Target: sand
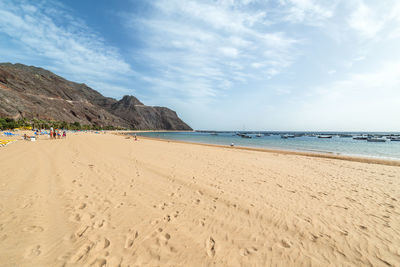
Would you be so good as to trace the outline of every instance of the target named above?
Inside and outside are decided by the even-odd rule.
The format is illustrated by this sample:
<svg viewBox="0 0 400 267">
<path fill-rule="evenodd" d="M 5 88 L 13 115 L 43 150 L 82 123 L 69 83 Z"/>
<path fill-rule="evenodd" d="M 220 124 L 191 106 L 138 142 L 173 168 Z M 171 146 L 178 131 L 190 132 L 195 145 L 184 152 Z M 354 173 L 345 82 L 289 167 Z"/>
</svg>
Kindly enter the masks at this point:
<svg viewBox="0 0 400 267">
<path fill-rule="evenodd" d="M 65 140 L 47 140 L 43 137 L 36 142 L 19 141 L 0 149 L 0 266 L 251 266 L 400 266 L 400 167 L 379 164 L 300 155 L 235 149 L 142 139 L 135 141 L 111 134 L 72 134 Z"/>
</svg>

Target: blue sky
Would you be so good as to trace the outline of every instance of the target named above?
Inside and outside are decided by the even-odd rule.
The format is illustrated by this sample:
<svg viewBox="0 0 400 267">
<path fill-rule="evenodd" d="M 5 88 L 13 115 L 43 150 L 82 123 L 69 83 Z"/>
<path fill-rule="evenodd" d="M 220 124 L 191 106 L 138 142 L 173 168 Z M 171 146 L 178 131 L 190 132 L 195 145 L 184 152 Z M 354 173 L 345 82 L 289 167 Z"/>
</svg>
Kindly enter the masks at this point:
<svg viewBox="0 0 400 267">
<path fill-rule="evenodd" d="M 167 106 L 177 111 L 179 116 L 195 129 L 238 130 L 331 130 L 400 131 L 400 0 L 375 1 L 359 0 L 263 0 L 172 0 L 66 1 L 42 0 L 36 1 L 0 0 L 0 61 L 40 66 L 73 81 L 84 83 L 105 95 L 118 99 L 127 94 L 136 95 L 144 104 Z"/>
</svg>

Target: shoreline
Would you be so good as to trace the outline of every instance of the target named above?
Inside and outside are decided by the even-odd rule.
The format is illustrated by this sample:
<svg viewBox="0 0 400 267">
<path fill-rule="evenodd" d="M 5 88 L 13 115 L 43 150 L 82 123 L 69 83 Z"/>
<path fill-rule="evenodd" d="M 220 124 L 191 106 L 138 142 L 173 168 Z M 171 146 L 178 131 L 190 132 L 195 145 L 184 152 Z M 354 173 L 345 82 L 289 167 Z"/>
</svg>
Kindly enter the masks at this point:
<svg viewBox="0 0 400 267">
<path fill-rule="evenodd" d="M 359 156 L 355 156 L 342 154 L 335 154 L 335 152 L 318 152 L 295 150 L 274 149 L 264 148 L 249 147 L 239 146 L 219 145 L 217 144 L 201 143 L 185 141 L 165 139 L 143 136 L 139 136 L 140 138 L 159 141 L 165 142 L 169 142 L 189 144 L 206 146 L 224 148 L 244 150 L 271 153 L 275 153 L 287 155 L 295 155 L 309 157 L 324 158 L 350 161 L 363 163 L 376 164 L 391 166 L 395 166 L 400 167 L 400 160 L 396 160 L 376 158 Z M 129 135 L 129 133 L 127 133 L 122 136 Z M 116 135 L 120 135 L 120 133 L 115 133 Z"/>
</svg>

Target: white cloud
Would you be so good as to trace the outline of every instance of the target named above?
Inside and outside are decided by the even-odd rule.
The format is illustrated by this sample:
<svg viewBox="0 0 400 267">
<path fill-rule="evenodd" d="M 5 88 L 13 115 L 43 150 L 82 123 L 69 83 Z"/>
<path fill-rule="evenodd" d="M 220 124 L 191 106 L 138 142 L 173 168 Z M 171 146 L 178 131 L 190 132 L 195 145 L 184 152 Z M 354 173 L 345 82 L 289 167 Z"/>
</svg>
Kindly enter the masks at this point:
<svg viewBox="0 0 400 267">
<path fill-rule="evenodd" d="M 123 60 L 121 56 L 115 48 L 107 45 L 101 37 L 92 31 L 80 20 L 71 16 L 66 8 L 57 2 L 37 1 L 34 6 L 26 1 L 13 1 L 5 3 L 0 1 L 0 34 L 7 35 L 10 41 L 18 45 L 17 52 L 26 51 L 19 58 L 24 60 L 22 63 L 34 64 L 36 62 L 46 62 L 45 67 L 69 78 L 79 82 L 84 82 L 91 86 L 91 81 L 101 81 L 102 88 L 94 88 L 102 91 L 112 93 L 113 84 L 111 81 L 117 76 L 122 76 L 134 74 L 129 64 Z M 3 59 L 7 56 L 3 54 Z"/>
<path fill-rule="evenodd" d="M 239 53 L 237 49 L 232 47 L 223 47 L 219 48 L 220 52 L 226 56 L 233 58 L 236 58 L 237 57 Z"/>
<path fill-rule="evenodd" d="M 400 2 L 396 0 L 392 0 L 375 2 L 360 0 L 354 0 L 351 6 L 353 9 L 348 20 L 349 26 L 364 38 L 372 39 L 382 33 L 384 38 L 396 38 L 397 33 L 400 29 Z"/>
<path fill-rule="evenodd" d="M 257 1 L 179 1 L 175 0 L 165 1 L 154 1 L 152 5 L 155 9 L 150 17 L 138 18 L 136 14 L 125 14 L 124 18 L 132 28 L 142 27 L 147 33 L 140 38 L 147 46 L 140 51 L 135 53 L 134 57 L 143 57 L 154 67 L 152 70 L 158 79 L 147 79 L 153 82 L 153 88 L 163 93 L 171 94 L 175 92 L 186 91 L 188 96 L 207 97 L 213 97 L 225 94 L 225 90 L 266 76 L 270 78 L 279 74 L 292 64 L 298 54 L 295 47 L 300 42 L 295 38 L 289 37 L 285 32 L 273 30 L 268 27 L 268 11 L 250 8 Z M 249 72 L 250 68 L 257 71 Z"/>
<path fill-rule="evenodd" d="M 400 84 L 400 62 L 388 62 L 380 66 L 376 66 L 375 70 L 367 72 L 351 74 L 345 79 L 322 85 L 315 88 L 308 97 L 298 100 L 301 104 L 295 115 L 295 119 L 304 123 L 306 121 L 310 124 L 314 124 L 315 129 L 337 130 L 372 130 L 387 131 L 400 129 L 400 120 L 398 120 L 396 114 L 400 114 L 400 96 L 399 92 Z M 335 125 L 335 129 L 331 125 Z"/>
<path fill-rule="evenodd" d="M 313 25 L 319 25 L 323 21 L 332 17 L 338 1 L 326 1 L 304 0 L 280 0 L 281 5 L 285 7 L 285 11 L 282 13 L 286 13 L 285 20 L 295 23 L 305 23 Z"/>
<path fill-rule="evenodd" d="M 332 75 L 336 73 L 337 71 L 334 69 L 330 70 L 328 72 L 329 75 Z"/>
<path fill-rule="evenodd" d="M 384 21 L 380 20 L 376 15 L 373 9 L 367 6 L 361 1 L 356 9 L 350 17 L 348 22 L 350 26 L 357 31 L 362 35 L 368 38 L 374 37 L 382 28 L 384 24 Z"/>
</svg>

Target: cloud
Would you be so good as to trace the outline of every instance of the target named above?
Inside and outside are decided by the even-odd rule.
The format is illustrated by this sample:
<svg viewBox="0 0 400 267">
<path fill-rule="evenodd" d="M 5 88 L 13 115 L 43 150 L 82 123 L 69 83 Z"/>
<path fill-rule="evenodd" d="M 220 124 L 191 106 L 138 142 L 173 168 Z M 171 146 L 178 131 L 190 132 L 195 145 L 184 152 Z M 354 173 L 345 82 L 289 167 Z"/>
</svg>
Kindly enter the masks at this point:
<svg viewBox="0 0 400 267">
<path fill-rule="evenodd" d="M 280 4 L 286 9 L 282 12 L 286 14 L 284 19 L 293 23 L 304 23 L 314 25 L 320 25 L 321 22 L 332 17 L 338 1 L 326 1 L 304 0 L 281 0 Z"/>
<path fill-rule="evenodd" d="M 300 104 L 296 113 L 295 120 L 305 123 L 313 124 L 316 129 L 336 130 L 370 130 L 387 131 L 400 129 L 400 121 L 396 119 L 396 114 L 400 114 L 400 97 L 399 93 L 400 83 L 400 62 L 387 62 L 378 66 L 373 70 L 366 72 L 361 72 L 350 74 L 347 78 L 318 86 L 313 88 L 307 97 L 295 100 Z M 331 125 L 335 125 L 335 129 Z"/>
<path fill-rule="evenodd" d="M 361 1 L 356 9 L 349 18 L 348 22 L 351 28 L 355 29 L 357 31 L 363 36 L 367 38 L 371 38 L 375 36 L 382 28 L 384 24 L 384 21 L 380 20 L 376 15 L 373 9 L 367 6 Z"/>
<path fill-rule="evenodd" d="M 97 90 L 113 94 L 113 79 L 117 76 L 133 75 L 133 71 L 128 63 L 122 58 L 117 49 L 106 44 L 104 40 L 99 35 L 88 28 L 83 21 L 71 15 L 69 10 L 60 3 L 55 1 L 35 1 L 35 6 L 28 1 L 13 1 L 11 2 L 0 2 L 0 35 L 7 36 L 10 51 L 16 45 L 14 49 L 19 56 L 21 63 L 38 64 L 68 78 L 91 85 L 95 82 L 103 86 Z M 2 55 L 4 59 L 8 55 Z"/>
<path fill-rule="evenodd" d="M 279 74 L 292 64 L 297 55 L 295 46 L 301 42 L 295 38 L 289 37 L 285 32 L 274 30 L 268 27 L 269 21 L 268 12 L 258 8 L 251 8 L 259 1 L 183 1 L 171 0 L 169 1 L 155 1 L 151 4 L 153 11 L 150 16 L 140 17 L 141 14 L 124 14 L 123 18 L 130 29 L 142 28 L 144 33 L 139 37 L 146 46 L 140 51 L 135 51 L 134 57 L 144 58 L 152 67 L 152 75 L 158 78 L 147 79 L 154 90 L 170 95 L 179 94 L 184 91 L 189 96 L 212 98 L 223 95 L 227 90 L 245 84 L 261 77 L 270 78 Z"/>
<path fill-rule="evenodd" d="M 385 38 L 391 38 L 396 35 L 400 28 L 400 5 L 399 1 L 371 2 L 366 3 L 364 0 L 353 1 L 353 10 L 348 20 L 348 25 L 362 37 L 369 39 L 371 39 L 382 33 L 384 34 Z"/>
</svg>

